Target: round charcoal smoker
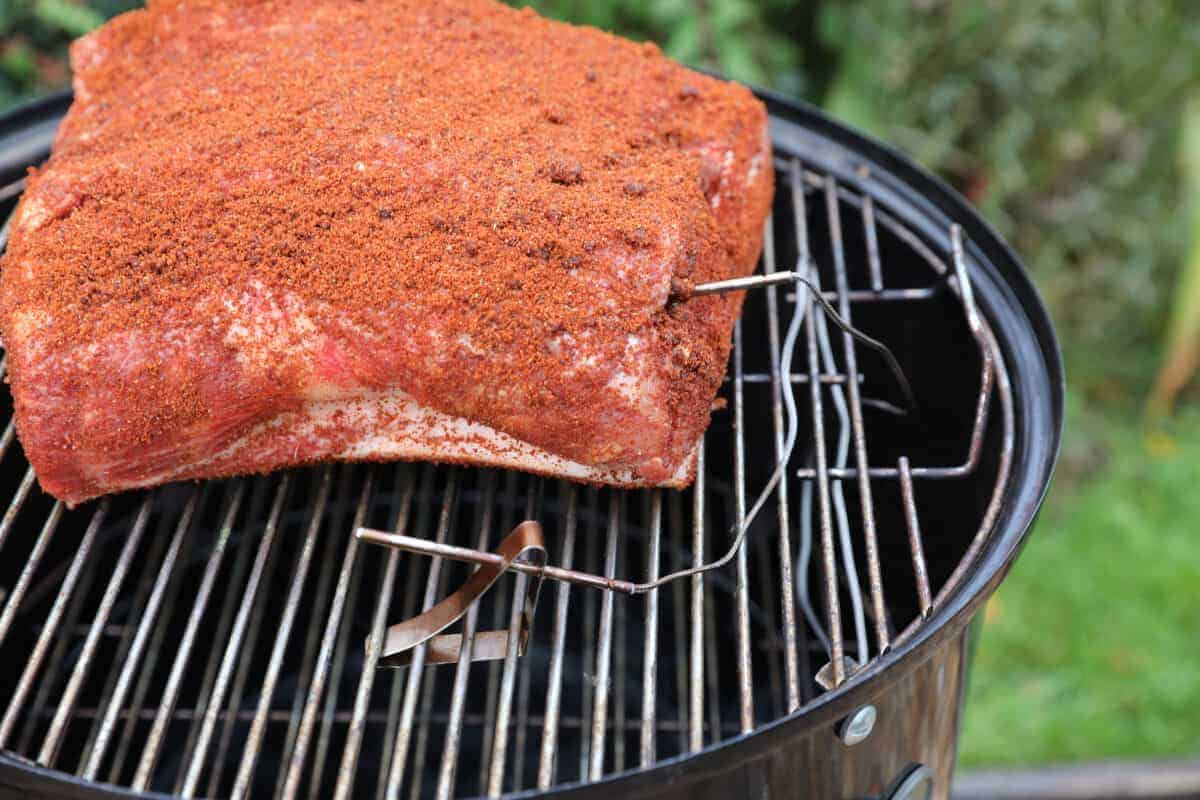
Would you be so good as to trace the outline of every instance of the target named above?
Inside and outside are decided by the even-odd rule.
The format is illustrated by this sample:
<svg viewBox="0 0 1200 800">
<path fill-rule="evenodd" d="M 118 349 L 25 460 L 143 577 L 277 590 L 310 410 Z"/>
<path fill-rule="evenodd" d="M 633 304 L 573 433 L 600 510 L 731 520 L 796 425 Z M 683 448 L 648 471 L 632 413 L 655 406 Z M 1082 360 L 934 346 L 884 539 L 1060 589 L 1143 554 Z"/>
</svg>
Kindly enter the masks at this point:
<svg viewBox="0 0 1200 800">
<path fill-rule="evenodd" d="M 1050 321 L 1013 252 L 955 193 L 903 157 L 807 108 L 768 95 L 778 186 L 759 271 L 798 271 L 810 279 L 749 291 L 695 486 L 684 492 L 597 490 L 516 473 L 419 464 L 342 465 L 124 494 L 69 511 L 41 493 L 15 439 L 8 393 L 3 392 L 0 488 L 0 797 L 442 798 L 488 796 L 599 798 L 946 798 L 950 792 L 975 616 L 1017 555 L 1045 492 L 1058 448 L 1063 412 L 1062 370 Z M 541 523 L 550 567 L 636 583 L 709 562 L 724 553 L 784 454 L 792 396 L 798 416 L 796 443 L 785 473 L 728 566 L 633 595 L 548 578 L 518 655 L 527 591 L 538 570 L 508 571 L 468 609 L 448 645 L 380 659 L 382 632 L 448 597 L 471 573 L 471 564 L 384 547 L 353 534 L 364 527 L 478 551 L 491 551 L 523 519 Z M 0 200 L 8 214 L 19 196 L 26 168 L 43 161 L 70 97 L 59 94 L 0 119 Z M 911 408 L 884 354 L 837 323 L 839 318 L 892 353 L 916 400 Z M 786 331 L 799 314 L 794 358 L 781 366 Z"/>
</svg>

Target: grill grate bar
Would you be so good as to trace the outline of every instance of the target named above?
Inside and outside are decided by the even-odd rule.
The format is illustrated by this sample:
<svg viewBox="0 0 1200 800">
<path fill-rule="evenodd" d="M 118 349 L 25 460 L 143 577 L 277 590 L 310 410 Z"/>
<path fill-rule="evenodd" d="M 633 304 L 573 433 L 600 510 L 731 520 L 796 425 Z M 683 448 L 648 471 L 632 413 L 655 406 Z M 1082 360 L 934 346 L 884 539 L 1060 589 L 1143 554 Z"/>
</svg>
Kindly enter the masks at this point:
<svg viewBox="0 0 1200 800">
<path fill-rule="evenodd" d="M 148 493 L 143 502 L 113 571 L 66 688 L 58 705 L 36 761 L 46 766 L 53 766 L 59 750 L 66 727 L 84 681 L 89 673 L 101 634 L 106 624 L 147 524 L 154 495 Z"/>
<path fill-rule="evenodd" d="M 520 671 L 520 679 L 517 704 L 517 723 L 515 741 L 515 749 L 518 757 L 514 759 L 513 790 L 518 791 L 523 788 L 526 745 L 530 720 L 529 708 L 532 676 L 532 669 L 528 663 L 518 664 Z M 541 478 L 535 478 L 528 492 L 525 513 L 525 520 L 532 520 L 540 517 L 539 511 L 543 482 Z M 522 602 L 514 597 L 514 604 Z"/>
<path fill-rule="evenodd" d="M 178 589 L 171 589 L 174 571 L 199 500 L 205 492 L 194 488 L 177 522 L 171 541 L 160 562 L 158 548 L 152 545 L 153 555 L 148 563 L 160 563 L 158 572 L 146 571 L 134 605 L 140 612 L 140 622 L 123 655 L 121 670 L 106 688 L 97 711 L 104 710 L 100 723 L 92 726 L 83 758 L 83 775 L 89 779 L 99 775 L 100 766 L 114 730 L 118 714 L 138 666 L 142 664 L 142 676 L 135 690 L 133 708 L 140 711 L 159 655 L 163 652 L 161 642 L 166 630 L 165 623 L 155 627 L 160 609 L 165 605 L 170 608 Z M 134 721 L 129 718 L 112 767 L 111 780 L 116 781 L 128 750 Z M 153 630 L 154 634 L 147 651 L 147 642 Z M 148 652 L 144 663 L 141 655 Z M 127 643 L 122 640 L 122 650 Z"/>
<path fill-rule="evenodd" d="M 183 635 L 149 738 L 133 781 L 134 791 L 145 791 L 151 779 L 170 717 L 176 703 L 201 620 L 207 608 L 214 584 L 244 495 L 245 483 L 237 480 L 231 490 L 231 496 L 226 504 L 227 510 L 216 542 L 212 550 Z"/>
<path fill-rule="evenodd" d="M 179 795 L 187 775 L 185 765 L 195 760 L 195 750 L 208 712 L 212 707 L 217 680 L 223 658 L 221 648 L 214 646 L 208 649 L 209 654 L 199 694 L 195 706 L 197 714 L 187 724 L 187 737 L 182 749 L 181 768 L 176 770 L 172 794 Z M 234 587 L 241 586 L 250 568 L 254 537 L 246 533 L 241 536 L 233 559 L 233 566 L 228 585 Z M 226 591 L 213 637 L 210 641 L 220 642 L 231 636 L 237 605 L 237 591 Z M 267 479 L 254 482 L 255 488 L 251 496 L 250 512 L 242 527 L 249 528 L 258 517 L 263 505 L 268 484 Z"/>
<path fill-rule="evenodd" d="M 922 541 L 910 468 L 907 457 L 901 457 L 898 461 L 898 469 L 900 476 L 900 484 L 912 559 L 922 617 L 928 617 L 932 604 L 932 595 Z"/>
<path fill-rule="evenodd" d="M 439 800 L 449 800 L 453 794 L 455 777 L 467 695 L 467 691 L 479 611 L 479 604 L 472 604 L 467 613 L 462 636 L 458 662 L 456 666 L 444 750 L 441 762 L 435 796 Z M 488 470 L 484 475 L 483 497 L 480 508 L 479 534 L 477 544 L 478 550 L 486 550 L 492 522 L 492 512 L 494 492 L 494 474 Z"/>
<path fill-rule="evenodd" d="M 34 469 L 30 465 L 25 472 L 17 491 L 0 521 L 0 548 L 2 548 L 12 528 L 14 522 L 26 499 L 35 479 Z"/>
<path fill-rule="evenodd" d="M 518 757 L 513 760 L 513 791 L 519 791 L 524 788 L 524 775 L 525 761 L 523 757 L 528 740 L 528 730 L 530 723 L 529 704 L 533 674 L 530 665 L 526 662 L 518 665 L 520 672 L 516 703 L 517 717 L 514 745 Z"/>
<path fill-rule="evenodd" d="M 719 628 L 716 622 L 714 592 L 706 591 L 704 599 L 704 623 L 705 627 L 704 644 L 706 698 L 708 707 L 706 728 L 710 733 L 710 743 L 720 741 L 720 732 L 725 729 L 722 719 L 720 657 L 717 638 Z"/>
<path fill-rule="evenodd" d="M 231 794 L 234 799 L 246 798 L 253 772 L 262 747 L 270 704 L 276 689 L 288 641 L 300 603 L 303 590 L 316 546 L 317 539 L 330 493 L 333 471 L 327 466 L 321 470 L 319 487 L 302 547 L 295 566 L 291 583 L 266 671 L 258 705 L 247 738 Z"/>
<path fill-rule="evenodd" d="M 0 645 L 5 640 L 20 604 L 41 561 L 57 527 L 63 511 L 63 505 L 59 500 L 53 506 L 44 523 L 31 551 L 25 561 L 18 580 L 8 595 L 3 610 L 0 614 Z"/>
<path fill-rule="evenodd" d="M 864 195 L 861 208 L 865 242 L 867 254 L 867 262 L 872 292 L 883 292 L 884 286 L 875 217 L 874 200 L 868 195 Z M 844 292 L 839 290 L 838 295 L 848 300 L 849 290 Z"/>
<path fill-rule="evenodd" d="M 772 383 L 775 379 L 776 372 L 768 373 L 748 372 L 743 375 L 743 383 L 747 385 Z M 846 374 L 836 373 L 819 373 L 818 378 L 819 382 L 825 385 L 832 385 L 843 384 L 847 382 Z M 808 383 L 810 376 L 806 373 L 793 373 L 789 375 L 789 382 L 799 385 Z M 777 291 L 779 287 L 769 286 L 764 291 L 773 294 Z M 734 379 L 730 376 L 725 376 L 722 381 L 726 384 L 731 384 Z M 860 374 L 857 379 L 861 383 L 864 378 Z"/>
<path fill-rule="evenodd" d="M 44 624 L 0 723 L 0 750 L 5 747 L 14 729 L 19 715 L 37 672 L 39 670 L 72 596 L 84 567 L 88 561 L 97 535 L 108 511 L 109 502 L 103 501 L 97 508 L 93 515 Z"/>
<path fill-rule="evenodd" d="M 990 341 L 990 332 L 985 330 L 974 301 L 973 291 L 966 268 L 961 226 L 955 225 L 951 229 L 952 255 L 957 286 L 962 299 L 964 311 L 970 329 L 980 346 L 982 365 L 981 387 L 966 462 L 962 469 L 973 471 L 979 460 L 986 428 L 993 386 L 996 379 L 995 357 L 991 354 L 997 351 L 994 341 Z M 1011 430 L 1006 426 L 1006 435 L 1011 437 Z M 1006 376 L 1002 374 L 1001 380 L 1006 382 Z M 1001 452 L 1008 453 L 1010 448 L 1006 448 Z M 914 475 L 919 471 L 914 469 Z"/>
<path fill-rule="evenodd" d="M 837 542 L 841 548 L 841 561 L 846 573 L 841 581 L 849 591 L 850 613 L 854 631 L 855 656 L 859 659 L 865 658 L 868 652 L 865 616 L 848 512 L 845 501 L 843 481 L 833 478 L 830 482 L 831 499 L 837 531 Z M 836 419 L 835 465 L 828 470 L 844 468 L 849 457 L 851 425 L 847 401 L 842 386 L 831 386 L 830 397 Z M 826 319 L 822 316 L 810 320 L 816 331 L 819 352 L 825 369 L 833 370 L 836 364 Z M 801 520 L 803 528 L 804 543 L 811 551 L 811 498 L 813 485 L 811 481 L 804 484 L 802 495 L 803 510 Z M 828 638 L 822 631 L 815 612 L 811 612 L 805 586 L 805 611 L 822 642 L 828 643 Z M 830 684 L 829 675 L 818 674 L 817 681 L 827 688 Z M 813 284 L 820 285 L 820 272 L 812 272 Z M 807 557 L 803 569 L 807 578 Z M 826 645 L 827 654 L 832 650 Z"/>
<path fill-rule="evenodd" d="M 915 479 L 929 479 L 940 480 L 961 478 L 970 474 L 975 466 L 969 463 L 953 467 L 934 467 L 910 466 L 910 476 Z M 859 480 L 861 471 L 856 467 L 828 467 L 824 473 L 833 480 Z M 882 479 L 899 480 L 899 471 L 897 467 L 868 467 L 865 472 L 868 478 L 873 480 Z M 796 477 L 807 480 L 814 479 L 817 475 L 815 468 L 802 467 L 793 472 Z M 867 406 L 865 397 L 862 405 Z"/>
<path fill-rule="evenodd" d="M 751 653 L 750 653 L 749 584 L 746 543 L 743 538 L 736 557 L 736 607 L 738 656 L 737 665 L 740 719 L 742 732 L 750 732 L 754 725 Z M 741 378 L 743 370 L 742 324 L 740 318 L 735 324 L 733 337 L 734 407 L 733 425 L 735 522 L 737 531 L 744 529 L 746 516 L 745 477 L 745 441 L 744 392 Z"/>
<path fill-rule="evenodd" d="M 518 650 L 522 608 L 522 599 L 525 595 L 528 578 L 524 573 L 517 573 L 513 588 L 508 625 L 508 637 L 500 684 L 493 740 L 492 755 L 488 779 L 487 796 L 496 797 L 502 793 L 508 753 L 508 742 L 512 708 L 518 662 Z"/>
<path fill-rule="evenodd" d="M 810 297 L 807 301 L 805 327 L 810 378 L 810 397 L 814 455 L 820 526 L 820 545 L 823 570 L 833 678 L 833 687 L 840 685 L 846 678 L 838 581 L 833 539 L 823 406 L 820 387 L 816 379 L 818 360 L 816 325 L 812 322 L 817 311 L 816 302 Z M 794 209 L 797 244 L 801 264 L 807 266 L 813 263 L 809 246 L 804 191 L 796 184 L 798 169 L 792 172 Z"/>
<path fill-rule="evenodd" d="M 377 782 L 377 796 L 382 800 L 390 794 L 398 797 L 399 785 L 392 787 L 395 758 L 395 748 L 386 744 L 395 742 L 402 715 L 402 701 L 407 693 L 407 681 L 401 679 L 404 675 L 398 670 L 391 670 L 392 682 L 388 708 L 381 767 Z M 418 579 L 419 565 L 415 559 L 409 559 L 404 577 L 406 588 L 403 603 L 403 617 L 408 618 L 417 613 L 418 600 L 422 598 L 422 583 Z M 427 530 L 432 509 L 432 503 L 424 499 L 419 499 L 414 533 L 420 534 Z M 421 485 L 425 491 L 417 493 L 418 498 L 424 498 L 431 490 L 435 474 L 432 465 L 426 465 L 422 472 Z M 403 534 L 407 528 L 397 525 L 397 531 Z"/>
<path fill-rule="evenodd" d="M 488 677 L 485 698 L 485 722 L 483 730 L 483 750 L 484 758 L 480 758 L 480 769 L 479 784 L 481 794 L 490 781 L 491 761 L 494 757 L 493 737 L 495 729 L 494 724 L 500 689 L 501 672 L 497 663 L 493 662 L 488 664 Z M 503 496 L 511 501 L 517 494 L 516 474 L 510 472 L 506 477 Z M 504 622 L 504 607 L 500 602 L 493 605 L 492 630 L 500 629 Z M 515 523 L 513 507 L 510 503 L 506 508 L 506 513 L 501 530 L 510 531 Z"/>
<path fill-rule="evenodd" d="M 359 580 L 361 569 L 361 562 L 355 561 L 353 568 L 348 597 L 336 643 L 332 665 L 327 682 L 325 707 L 320 716 L 316 747 L 313 758 L 312 773 L 308 780 L 308 797 L 313 800 L 320 796 L 321 783 L 326 765 L 337 712 L 338 693 L 342 675 L 344 671 L 349 650 L 349 639 L 350 627 L 349 622 L 353 617 L 359 593 Z"/>
<path fill-rule="evenodd" d="M 272 504 L 271 511 L 263 532 L 252 570 L 245 586 L 241 604 L 227 642 L 213 689 L 208 702 L 181 788 L 182 796 L 189 798 L 193 797 L 200 777 L 222 704 L 239 655 L 251 614 L 259 595 L 259 587 L 266 571 L 267 561 L 270 555 L 289 486 L 289 479 L 286 474 L 280 479 Z"/>
<path fill-rule="evenodd" d="M 433 708 L 436 674 L 431 671 L 425 675 L 421 689 L 419 717 L 421 721 L 418 729 L 414 747 L 413 778 L 410 795 L 415 800 L 421 796 L 425 773 L 425 767 L 429 749 L 430 728 L 434 720 Z M 436 596 L 443 596 L 448 573 L 443 570 L 438 576 Z M 448 521 L 453 519 L 458 500 L 444 501 L 443 514 L 449 509 Z M 516 504 L 509 502 L 510 508 Z M 459 473 L 454 470 L 454 476 Z"/>
<path fill-rule="evenodd" d="M 9 421 L 0 440 L 0 458 L 4 457 L 15 438 L 15 418 Z M 6 370 L 0 369 L 0 378 L 4 377 Z M 6 365 L 0 364 L 1 368 Z"/>
<path fill-rule="evenodd" d="M 591 720 L 576 714 L 559 714 L 560 727 L 565 730 L 590 729 Z M 253 721 L 254 709 L 241 709 L 231 712 L 223 711 L 218 714 L 218 719 L 223 722 L 234 721 L 240 722 Z M 177 706 L 173 719 L 180 721 L 203 720 L 203 710 Z M 139 721 L 152 721 L 157 712 L 156 709 L 141 709 L 135 714 L 126 709 L 118 715 L 118 719 L 127 720 L 130 716 Z M 290 709 L 277 709 L 268 713 L 267 720 L 273 723 L 282 723 L 291 720 Z M 384 710 L 367 712 L 365 719 L 369 725 L 381 725 L 387 722 L 388 716 Z M 99 716 L 97 708 L 80 706 L 73 715 L 75 719 L 94 719 Z M 463 715 L 463 726 L 483 726 L 483 714 L 476 712 L 468 712 Z M 341 709 L 331 716 L 335 723 L 349 724 L 353 719 L 353 709 Z M 437 725 L 448 725 L 450 720 L 449 711 L 433 711 L 430 718 L 431 722 Z M 719 727 L 720 733 L 735 735 L 740 732 L 740 722 L 726 722 Z M 627 719 L 622 729 L 627 733 L 635 734 L 640 731 L 641 723 L 639 719 Z M 678 731 L 681 725 L 677 720 L 660 721 L 659 731 Z M 531 724 L 544 724 L 545 716 L 540 714 L 530 714 Z M 610 725 L 610 729 L 619 729 L 614 725 Z M 686 721 L 682 728 L 686 732 Z"/>
<path fill-rule="evenodd" d="M 620 772 L 625 770 L 626 746 L 624 733 L 627 724 L 626 705 L 626 673 L 623 667 L 626 663 L 626 653 L 628 633 L 628 599 L 623 597 L 614 597 L 614 650 L 613 663 L 615 667 L 611 669 L 612 716 L 609 724 L 613 733 L 611 741 L 613 754 L 611 771 Z M 622 561 L 629 562 L 629 548 L 624 548 Z"/>
<path fill-rule="evenodd" d="M 791 529 L 788 496 L 788 476 L 785 471 L 776 490 L 778 501 L 778 552 L 781 586 L 789 589 L 780 593 L 780 600 L 784 645 L 784 665 L 787 688 L 787 713 L 797 710 L 801 703 L 796 626 L 795 595 L 790 589 L 794 584 L 790 533 Z M 766 289 L 768 352 L 770 362 L 771 404 L 775 461 L 777 466 L 785 457 L 785 432 L 782 390 L 781 339 L 777 288 L 773 286 Z M 776 258 L 774 236 L 774 219 L 772 215 L 767 218 L 763 243 L 763 271 L 769 274 L 776 272 Z"/>
<path fill-rule="evenodd" d="M 616 595 L 612 592 L 604 592 L 602 596 L 596 657 L 590 759 L 588 777 L 592 780 L 598 780 L 603 774 L 606 741 L 608 705 L 610 692 L 614 606 Z M 615 576 L 620 526 L 620 495 L 615 492 L 609 494 L 609 520 L 604 559 L 604 576 L 611 578 Z"/>
<path fill-rule="evenodd" d="M 327 617 L 333 599 L 331 595 L 337 563 L 338 536 L 330 536 L 326 542 L 314 596 L 314 603 L 309 613 L 316 620 L 321 620 L 323 609 Z M 310 686 L 317 668 L 318 649 L 323 639 L 322 626 L 318 623 L 305 626 L 306 634 L 301 669 L 296 686 Z M 295 755 L 297 741 L 309 695 L 298 690 L 294 695 L 283 748 L 283 763 L 288 764 Z M 344 465 L 340 470 L 336 497 L 340 499 L 350 496 L 352 468 Z M 342 530 L 345 519 L 344 503 L 337 502 L 334 508 L 331 530 Z M 275 800 L 282 800 L 290 768 L 282 773 L 282 779 L 276 783 Z"/>
<path fill-rule="evenodd" d="M 0 188 L 0 201 L 7 200 L 19 196 L 25 187 L 25 177 Z M 11 220 L 11 216 L 5 221 L 2 232 L 0 230 L 0 248 L 2 250 L 7 241 L 9 227 Z"/>
<path fill-rule="evenodd" d="M 699 751 L 703 746 L 704 707 L 704 579 L 702 574 L 694 574 L 691 579 L 690 629 L 692 634 L 690 645 L 690 697 L 688 705 L 690 713 L 689 740 L 689 751 Z M 704 519 L 705 491 L 705 445 L 702 439 L 697 448 L 696 478 L 693 493 L 692 567 L 696 569 L 705 563 L 704 545 L 705 527 Z"/>
<path fill-rule="evenodd" d="M 521 612 L 528 576 L 518 573 L 512 588 L 512 599 L 509 605 L 509 633 L 508 648 L 504 656 L 504 668 L 500 676 L 500 696 L 496 711 L 496 732 L 492 741 L 492 764 L 487 776 L 487 797 L 496 798 L 504 791 L 505 768 L 509 750 L 509 726 L 512 714 L 512 693 L 516 689 L 518 628 L 521 624 Z"/>
<path fill-rule="evenodd" d="M 853 445 L 858 472 L 858 483 L 863 533 L 867 561 L 869 591 L 872 599 L 873 619 L 878 653 L 882 654 L 889 649 L 888 619 L 884 595 L 873 499 L 870 480 L 866 472 L 868 463 L 859 382 L 847 381 L 847 388 Z M 826 211 L 831 238 L 835 278 L 839 303 L 839 312 L 847 323 L 852 323 L 850 305 L 847 295 L 849 290 L 837 189 L 834 179 L 830 176 L 825 183 Z M 847 374 L 859 375 L 854 338 L 843 330 L 842 338 Z M 859 653 L 859 662 L 865 661 L 866 653 Z"/>
<path fill-rule="evenodd" d="M 417 729 L 417 734 L 414 745 L 413 768 L 413 780 L 409 796 L 415 800 L 420 797 L 425 775 L 424 771 L 428 749 L 429 730 L 433 720 L 431 714 L 436 675 L 430 670 L 424 675 L 421 687 L 420 703 L 418 717 L 421 721 Z M 444 570 L 438 580 L 438 595 L 443 594 L 446 581 L 446 574 Z"/>
<path fill-rule="evenodd" d="M 589 773 L 589 758 L 591 746 L 593 703 L 594 692 L 589 691 L 588 681 L 584 681 L 580 689 L 580 700 L 582 711 L 581 742 L 579 750 L 579 766 L 577 776 L 580 781 L 585 780 Z M 599 540 L 600 536 L 600 516 L 598 512 L 598 492 L 593 488 L 588 490 L 587 514 L 590 523 L 588 533 L 585 538 L 584 561 L 586 570 L 595 573 L 600 570 Z M 597 594 L 593 592 L 584 592 L 583 599 L 584 625 L 582 635 L 581 659 L 584 665 L 595 664 L 596 640 L 595 632 L 598 622 Z"/>
<path fill-rule="evenodd" d="M 937 296 L 941 290 L 939 286 L 927 286 L 912 288 L 898 288 L 877 290 L 869 289 L 854 289 L 847 292 L 847 299 L 853 303 L 909 303 L 915 301 L 931 299 Z M 820 294 L 827 302 L 836 303 L 839 297 L 835 291 L 827 291 Z"/>
<path fill-rule="evenodd" d="M 672 594 L 671 600 L 674 647 L 673 651 L 675 694 L 677 715 L 675 725 L 678 735 L 678 753 L 688 752 L 690 734 L 691 698 L 688 682 L 688 670 L 691 660 L 683 655 L 688 652 L 685 585 L 683 581 L 675 581 L 670 584 Z M 671 546 L 675 553 L 687 553 L 685 541 L 685 525 L 680 494 L 672 492 L 668 498 L 668 518 Z"/>
<path fill-rule="evenodd" d="M 356 764 L 360 754 L 369 708 L 369 703 L 385 634 L 387 619 L 399 566 L 400 552 L 392 549 L 388 554 L 383 574 L 380 579 L 378 596 L 382 599 L 376 604 L 371 626 L 371 633 L 367 641 L 363 669 L 360 677 L 353 710 L 341 759 L 334 794 L 335 800 L 343 800 L 351 795 Z M 398 495 L 400 483 L 404 485 L 402 498 L 393 528 L 398 533 L 402 533 L 406 526 L 413 494 L 413 481 L 407 469 L 399 469 L 397 473 L 397 485 L 394 490 Z"/>
<path fill-rule="evenodd" d="M 653 763 L 657 751 L 655 737 L 656 728 L 658 635 L 659 591 L 656 587 L 646 594 L 645 627 L 643 653 L 642 702 L 639 759 L 640 766 L 646 767 Z M 653 582 L 659 577 L 661 556 L 662 493 L 659 489 L 651 493 L 648 549 L 647 556 L 647 580 Z"/>
<path fill-rule="evenodd" d="M 394 742 L 399 720 L 399 713 L 404 684 L 397 672 L 391 676 L 391 687 L 386 715 L 385 731 L 383 738 L 381 759 L 379 773 L 376 780 L 376 800 L 384 800 L 392 772 L 392 764 L 394 757 L 394 750 L 387 743 Z M 415 604 L 411 611 L 415 612 Z"/>
<path fill-rule="evenodd" d="M 55 714 L 46 708 L 53 687 L 59 685 L 59 675 L 66 660 L 67 649 L 72 643 L 72 633 L 79 631 L 79 616 L 83 614 L 84 604 L 97 577 L 96 561 L 92 560 L 84 567 L 83 576 L 79 578 L 79 586 L 58 628 L 51 634 L 60 634 L 49 659 L 46 676 L 38 687 L 32 708 L 26 718 L 17 746 L 17 752 L 29 753 L 37 728 L 37 722 Z M 86 635 L 86 626 L 82 632 Z"/>
<path fill-rule="evenodd" d="M 385 796 L 391 800 L 398 797 L 407 765 L 409 743 L 423 675 L 427 649 L 425 645 L 420 645 L 414 650 L 408 673 L 403 703 L 395 735 L 393 751 Z M 457 489 L 457 473 L 452 470 L 444 491 L 444 496 L 434 540 L 441 544 L 446 543 L 452 507 Z M 422 606 L 423 611 L 433 606 L 440 591 L 443 561 L 436 559 L 430 563 Z M 428 474 L 428 482 L 432 482 L 432 470 Z"/>
<path fill-rule="evenodd" d="M 565 581 L 557 583 L 554 624 L 549 667 L 549 678 L 541 746 L 539 754 L 539 769 L 537 783 L 539 789 L 547 789 L 553 784 L 558 748 L 558 735 L 562 694 L 563 672 L 571 583 Z M 576 538 L 578 490 L 575 485 L 564 485 L 561 491 L 567 495 L 562 551 L 560 562 L 564 569 L 572 569 Z"/>
<path fill-rule="evenodd" d="M 1015 424 L 1011 390 L 1007 373 L 994 334 L 985 325 L 976 305 L 966 265 L 962 228 L 956 224 L 950 227 L 951 243 L 951 256 L 965 315 L 970 329 L 979 346 L 983 364 L 981 381 L 982 389 L 977 404 L 975 425 L 973 426 L 968 463 L 973 469 L 978 460 L 987 419 L 993 385 L 997 388 L 1001 403 L 1003 437 L 999 452 L 998 477 L 993 493 L 974 538 L 954 570 L 942 586 L 935 600 L 948 595 L 956 588 L 977 555 L 999 512 L 1001 493 L 1012 465 L 1015 431 Z"/>
<path fill-rule="evenodd" d="M 235 718 L 241 711 L 245 697 L 245 688 L 254 654 L 254 648 L 243 648 L 233 681 L 233 686 L 227 707 L 221 719 L 225 723 L 218 746 L 205 795 L 211 797 L 217 795 L 226 765 L 226 759 L 236 727 Z M 255 602 L 248 628 L 243 640 L 249 642 L 256 642 L 266 609 L 269 592 L 264 590 L 259 592 Z M 266 568 L 266 573 L 259 582 L 259 586 L 270 586 L 281 563 L 286 560 L 281 548 L 272 548 Z M 287 496 L 288 475 L 281 478 L 281 485 L 277 490 L 280 496 Z M 253 714 L 247 710 L 246 718 L 251 719 Z"/>
<path fill-rule="evenodd" d="M 352 537 L 343 559 L 343 569 L 334 597 L 335 606 L 329 615 L 329 627 L 323 644 L 321 665 L 328 674 L 321 679 L 328 684 L 325 709 L 320 721 L 320 727 L 309 785 L 309 798 L 315 798 L 320 788 L 331 736 L 339 689 L 348 651 L 350 620 L 354 617 L 360 585 L 361 560 L 355 559 L 358 551 L 357 537 Z M 353 523 L 355 531 L 364 524 L 374 483 L 375 469 L 368 466 Z M 309 694 L 313 710 L 321 693 L 318 688 Z M 325 646 L 332 644 L 334 648 L 330 667 L 329 653 Z M 299 768 L 305 759 L 293 759 L 292 766 Z M 315 725 L 315 717 L 309 717 L 309 733 Z"/>
</svg>

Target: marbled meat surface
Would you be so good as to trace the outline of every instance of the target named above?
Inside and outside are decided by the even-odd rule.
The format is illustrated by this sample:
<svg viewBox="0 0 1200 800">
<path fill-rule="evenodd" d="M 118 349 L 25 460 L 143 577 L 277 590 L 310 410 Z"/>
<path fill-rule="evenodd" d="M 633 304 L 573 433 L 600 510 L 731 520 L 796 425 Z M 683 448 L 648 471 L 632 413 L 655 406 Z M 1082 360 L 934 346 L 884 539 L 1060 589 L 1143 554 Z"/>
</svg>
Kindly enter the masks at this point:
<svg viewBox="0 0 1200 800">
<path fill-rule="evenodd" d="M 0 320 L 20 439 L 45 491 L 72 504 L 109 492 L 177 480 L 250 473 L 327 460 L 423 459 L 500 466 L 618 486 L 686 486 L 726 361 L 740 296 L 672 299 L 690 284 L 749 273 L 756 262 L 774 185 L 765 109 L 746 89 L 689 71 L 665 58 L 657 48 L 481 0 L 285 0 L 258 2 L 152 0 L 148 8 L 122 15 L 72 46 L 76 96 L 47 163 L 30 175 L 0 270 Z"/>
</svg>

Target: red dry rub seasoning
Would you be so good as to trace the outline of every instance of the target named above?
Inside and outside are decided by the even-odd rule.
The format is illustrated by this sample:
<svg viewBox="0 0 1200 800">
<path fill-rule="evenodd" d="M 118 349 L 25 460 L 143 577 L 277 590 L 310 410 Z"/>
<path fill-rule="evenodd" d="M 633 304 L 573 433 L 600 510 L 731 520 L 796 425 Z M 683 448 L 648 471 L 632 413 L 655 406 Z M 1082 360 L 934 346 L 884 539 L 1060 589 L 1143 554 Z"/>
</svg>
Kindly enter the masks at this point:
<svg viewBox="0 0 1200 800">
<path fill-rule="evenodd" d="M 756 260 L 773 186 L 764 107 L 745 89 L 683 69 L 656 50 L 594 30 L 557 23 L 489 1 L 303 0 L 152 2 L 147 9 L 123 15 L 72 47 L 77 95 L 48 164 L 31 174 L 0 276 L 0 331 L 8 347 L 20 435 L 45 485 L 87 481 L 99 488 L 116 463 L 133 478 L 165 463 L 198 463 L 257 423 L 325 394 L 399 388 L 432 408 L 481 422 L 581 463 L 632 469 L 644 483 L 668 483 L 703 431 L 725 364 L 740 297 L 706 297 L 668 304 L 671 287 L 747 274 Z M 336 437 L 340 416 L 323 421 L 323 435 Z M 248 467 L 282 466 L 263 458 Z"/>
</svg>

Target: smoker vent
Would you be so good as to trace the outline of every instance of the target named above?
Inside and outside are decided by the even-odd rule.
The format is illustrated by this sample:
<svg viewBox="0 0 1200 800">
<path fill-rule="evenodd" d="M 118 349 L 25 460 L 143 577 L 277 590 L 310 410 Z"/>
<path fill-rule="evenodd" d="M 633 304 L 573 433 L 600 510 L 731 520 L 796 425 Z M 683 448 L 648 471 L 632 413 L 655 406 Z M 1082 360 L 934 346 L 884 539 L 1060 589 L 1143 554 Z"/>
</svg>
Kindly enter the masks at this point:
<svg viewBox="0 0 1200 800">
<path fill-rule="evenodd" d="M 848 320 L 893 348 L 917 394 L 918 410 L 905 415 L 883 362 L 832 325 L 806 295 L 775 288 L 751 293 L 736 332 L 723 409 L 714 413 L 695 487 L 687 492 L 595 490 L 509 472 L 417 465 L 344 465 L 120 495 L 70 512 L 41 494 L 14 438 L 9 397 L 0 455 L 0 497 L 10 498 L 0 525 L 0 749 L 85 780 L 186 796 L 317 798 L 490 796 L 598 779 L 694 752 L 804 709 L 915 632 L 954 589 L 989 532 L 1009 471 L 1014 414 L 1005 366 L 990 327 L 974 307 L 959 230 L 947 249 L 908 228 L 870 190 L 869 174 L 851 185 L 806 165 L 777 140 L 778 193 L 766 236 L 762 270 L 789 269 L 811 257 L 828 300 Z M 784 444 L 779 357 L 781 335 L 798 301 L 809 305 L 791 375 L 803 422 L 791 467 L 730 567 L 633 597 L 559 583 L 545 585 L 526 655 L 499 661 L 375 669 L 382 629 L 439 601 L 467 576 L 468 565 L 379 548 L 354 538 L 351 531 L 366 525 L 487 551 L 523 518 L 542 522 L 551 564 L 638 581 L 706 562 L 729 546 L 729 534 L 774 469 Z M 467 647 L 476 631 L 515 625 L 527 577 L 510 574 L 470 612 L 462 630 Z"/>
</svg>

